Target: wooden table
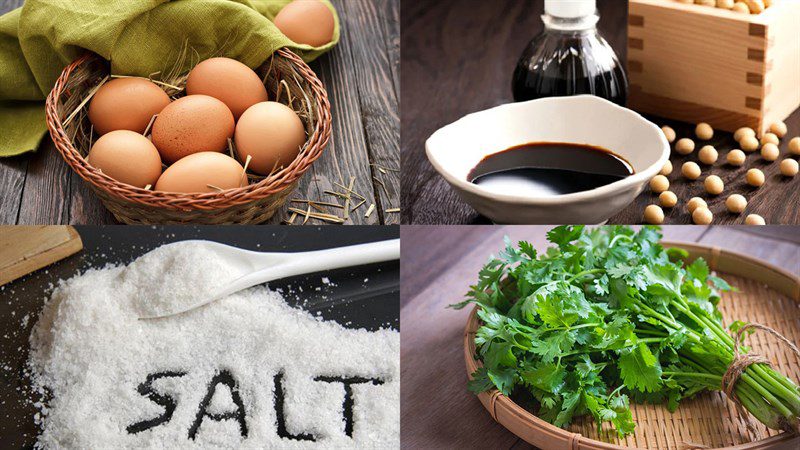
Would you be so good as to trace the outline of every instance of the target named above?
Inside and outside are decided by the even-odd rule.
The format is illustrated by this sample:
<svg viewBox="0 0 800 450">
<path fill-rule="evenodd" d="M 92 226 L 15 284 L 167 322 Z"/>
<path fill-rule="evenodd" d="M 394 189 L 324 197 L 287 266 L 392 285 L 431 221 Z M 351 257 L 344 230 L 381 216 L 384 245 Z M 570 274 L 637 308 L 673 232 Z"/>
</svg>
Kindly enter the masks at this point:
<svg viewBox="0 0 800 450">
<path fill-rule="evenodd" d="M 450 304 L 461 301 L 469 286 L 476 281 L 478 272 L 490 254 L 496 254 L 503 246 L 503 236 L 507 235 L 514 241 L 524 239 L 532 242 L 539 251 L 545 248 L 545 232 L 551 227 L 537 226 L 492 227 L 480 226 L 402 226 L 401 234 L 403 256 L 401 267 L 401 383 L 401 440 L 404 449 L 450 448 L 455 449 L 475 448 L 514 449 L 533 448 L 493 420 L 475 396 L 467 391 L 463 346 L 463 333 L 470 307 L 459 311 L 445 308 Z M 665 239 L 681 242 L 694 242 L 715 246 L 751 255 L 800 275 L 800 241 L 795 230 L 787 227 L 728 227 L 674 226 L 664 228 Z"/>
<path fill-rule="evenodd" d="M 540 32 L 543 3 L 513 0 L 420 0 L 404 3 L 402 11 L 402 82 L 403 86 L 402 143 L 401 147 L 403 171 L 401 186 L 403 207 L 402 222 L 420 224 L 463 224 L 488 223 L 487 219 L 462 202 L 428 162 L 424 150 L 424 142 L 435 130 L 470 113 L 512 101 L 511 90 L 511 74 L 523 49 L 530 39 Z M 700 182 L 688 183 L 679 177 L 680 166 L 687 158 L 671 158 L 676 169 L 670 178 L 671 188 L 683 202 L 694 196 L 705 196 L 718 224 L 743 223 L 744 217 L 727 213 L 723 202 L 727 195 L 737 192 L 746 196 L 750 204 L 746 213 L 757 213 L 773 224 L 800 223 L 800 176 L 788 180 L 780 176 L 777 163 L 766 164 L 756 155 L 749 155 L 747 165 L 764 169 L 768 182 L 758 190 L 745 186 L 743 177 L 748 167 L 736 169 L 721 164 L 727 151 L 736 146 L 729 133 L 717 132 L 711 143 L 720 151 L 721 159 L 713 170 L 726 184 L 725 195 L 708 199 Z M 599 24 L 600 32 L 615 49 L 621 60 L 625 60 L 627 1 L 600 1 L 598 5 L 601 18 Z M 646 190 L 633 204 L 611 218 L 608 223 L 641 223 L 644 207 L 657 201 L 657 196 Z M 672 211 L 666 210 L 666 223 L 692 223 L 682 203 Z M 675 128 L 680 138 L 692 135 L 694 126 L 650 117 L 657 125 L 669 124 Z M 800 135 L 800 111 L 796 111 L 786 122 L 791 136 Z M 697 151 L 687 159 L 697 161 Z M 780 147 L 785 154 L 788 139 Z"/>
<path fill-rule="evenodd" d="M 332 201 L 323 190 L 336 190 L 335 183 L 355 177 L 354 190 L 367 198 L 366 204 L 350 216 L 353 224 L 398 224 L 400 217 L 398 213 L 384 213 L 388 209 L 399 208 L 400 172 L 381 171 L 376 167 L 399 169 L 400 18 L 400 0 L 332 0 L 338 11 L 342 24 L 341 42 L 333 51 L 310 64 L 327 89 L 332 104 L 333 130 L 331 141 L 322 156 L 303 177 L 297 190 L 290 198 Z M 87 187 L 86 183 L 71 171 L 61 158 L 48 135 L 37 151 L 11 158 L 0 158 L 0 224 L 95 224 L 116 223 L 114 218 Z M 24 0 L 0 0 L 0 15 L 22 4 Z M 269 223 L 278 223 L 288 217 L 285 206 Z M 373 202 L 377 208 L 368 219 L 364 217 L 366 210 Z M 310 219 L 308 224 L 320 224 L 317 220 Z"/>
</svg>

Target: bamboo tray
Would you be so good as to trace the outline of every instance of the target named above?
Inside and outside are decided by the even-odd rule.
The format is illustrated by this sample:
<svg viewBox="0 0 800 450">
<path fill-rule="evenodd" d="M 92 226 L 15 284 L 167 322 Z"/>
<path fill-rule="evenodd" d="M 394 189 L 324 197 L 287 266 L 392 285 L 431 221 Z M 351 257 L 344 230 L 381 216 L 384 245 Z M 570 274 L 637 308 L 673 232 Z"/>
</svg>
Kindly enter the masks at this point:
<svg viewBox="0 0 800 450">
<path fill-rule="evenodd" d="M 721 392 L 705 393 L 682 403 L 674 414 L 661 405 L 631 405 L 633 417 L 637 425 L 633 434 L 621 439 L 605 423 L 600 434 L 591 416 L 577 418 L 568 429 L 558 428 L 540 419 L 498 391 L 494 390 L 477 395 L 481 402 L 496 421 L 527 442 L 544 450 L 599 450 L 637 448 L 665 450 L 715 448 L 746 449 L 774 449 L 797 450 L 800 446 L 800 436 L 768 429 L 755 420 L 758 435 L 751 434 L 733 406 Z M 726 280 L 739 289 L 738 293 L 723 293 L 720 308 L 727 324 L 734 319 L 756 322 L 772 327 L 793 342 L 800 343 L 800 277 L 754 258 L 713 247 L 679 243 L 663 243 L 667 247 L 681 247 L 690 253 L 689 262 L 698 257 L 705 258 L 711 269 L 721 274 Z M 754 351 L 770 359 L 777 368 L 794 380 L 800 379 L 800 364 L 789 350 L 762 333 L 756 333 L 747 339 Z M 476 353 L 474 339 L 475 333 L 480 324 L 475 308 L 470 314 L 464 336 L 464 353 L 468 376 L 483 364 L 473 358 Z"/>
</svg>

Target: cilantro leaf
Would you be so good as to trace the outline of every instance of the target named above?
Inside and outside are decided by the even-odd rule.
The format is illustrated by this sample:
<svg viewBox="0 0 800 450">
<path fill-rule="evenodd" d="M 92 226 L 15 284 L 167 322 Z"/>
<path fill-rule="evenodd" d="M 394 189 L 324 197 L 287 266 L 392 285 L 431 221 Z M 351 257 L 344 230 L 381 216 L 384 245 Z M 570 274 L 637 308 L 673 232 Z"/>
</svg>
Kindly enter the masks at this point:
<svg viewBox="0 0 800 450">
<path fill-rule="evenodd" d="M 629 389 L 650 392 L 655 392 L 659 387 L 661 380 L 661 374 L 662 370 L 658 360 L 656 357 L 645 344 L 642 343 L 630 349 L 623 350 L 620 355 L 619 361 L 619 365 L 621 377 L 624 383 Z"/>
<path fill-rule="evenodd" d="M 562 249 L 568 246 L 573 241 L 579 238 L 585 227 L 584 225 L 561 225 L 563 226 L 558 226 L 550 230 L 547 234 L 547 239 L 551 242 L 557 245 Z"/>
</svg>

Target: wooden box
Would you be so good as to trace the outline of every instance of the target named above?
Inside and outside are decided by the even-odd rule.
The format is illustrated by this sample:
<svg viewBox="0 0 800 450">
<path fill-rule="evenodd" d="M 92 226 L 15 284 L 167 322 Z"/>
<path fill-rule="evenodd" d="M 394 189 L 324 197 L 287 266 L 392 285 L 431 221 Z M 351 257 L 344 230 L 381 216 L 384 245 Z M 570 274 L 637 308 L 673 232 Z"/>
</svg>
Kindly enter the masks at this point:
<svg viewBox="0 0 800 450">
<path fill-rule="evenodd" d="M 627 61 L 630 84 L 628 107 L 638 111 L 690 123 L 707 122 L 717 129 L 732 131 L 743 126 L 749 126 L 761 134 L 775 121 L 783 120 L 800 106 L 800 0 L 778 0 L 759 15 L 745 15 L 722 9 L 692 4 L 685 4 L 672 0 L 629 0 Z"/>
</svg>

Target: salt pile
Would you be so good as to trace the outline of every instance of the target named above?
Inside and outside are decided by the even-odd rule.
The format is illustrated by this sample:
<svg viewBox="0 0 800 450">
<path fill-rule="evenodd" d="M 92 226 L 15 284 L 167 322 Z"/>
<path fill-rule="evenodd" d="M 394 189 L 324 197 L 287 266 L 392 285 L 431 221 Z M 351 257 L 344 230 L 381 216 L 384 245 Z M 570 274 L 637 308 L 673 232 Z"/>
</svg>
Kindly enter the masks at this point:
<svg viewBox="0 0 800 450">
<path fill-rule="evenodd" d="M 138 320 L 136 301 L 163 288 L 148 283 L 158 270 L 185 259 L 179 245 L 171 250 L 165 247 L 150 255 L 150 263 L 93 270 L 64 282 L 52 294 L 31 336 L 30 367 L 34 386 L 48 401 L 41 406 L 43 430 L 37 445 L 48 448 L 399 448 L 399 360 L 399 332 L 391 330 L 372 331 L 347 329 L 288 306 L 280 294 L 263 287 L 252 288 L 183 315 L 151 321 Z M 208 287 L 202 271 L 189 267 L 175 285 L 197 294 Z M 197 260 L 188 262 L 203 269 L 214 264 Z M 233 275 L 215 269 L 222 278 Z"/>
<path fill-rule="evenodd" d="M 141 316 L 169 314 L 170 312 L 188 310 L 201 298 L 212 295 L 216 291 L 244 274 L 237 271 L 235 266 L 226 263 L 213 249 L 215 243 L 202 241 L 186 241 L 164 245 L 140 257 L 130 264 L 120 275 L 123 289 L 137 293 L 132 299 L 132 305 Z"/>
</svg>

